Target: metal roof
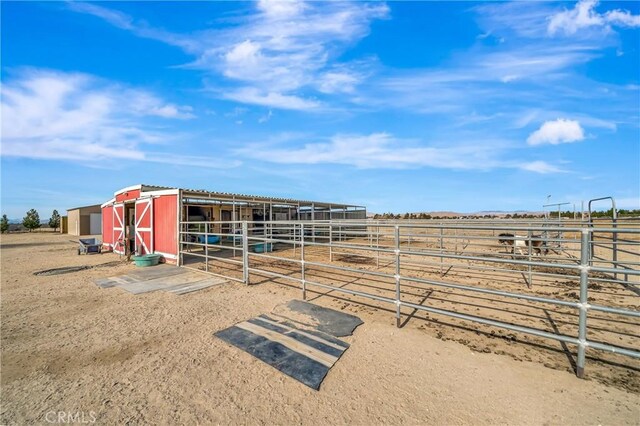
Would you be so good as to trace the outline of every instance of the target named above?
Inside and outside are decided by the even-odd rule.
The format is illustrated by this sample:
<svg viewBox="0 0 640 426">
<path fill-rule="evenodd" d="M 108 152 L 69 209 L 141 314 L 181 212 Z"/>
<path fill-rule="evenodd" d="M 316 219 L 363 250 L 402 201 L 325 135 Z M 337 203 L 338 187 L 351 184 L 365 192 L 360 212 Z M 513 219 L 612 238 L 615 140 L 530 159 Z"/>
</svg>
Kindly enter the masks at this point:
<svg viewBox="0 0 640 426">
<path fill-rule="evenodd" d="M 99 209 L 101 208 L 101 204 L 97 204 L 93 205 L 90 205 L 78 207 L 70 208 L 66 209 L 67 212 L 74 210 L 78 210 L 88 208 L 93 208 L 95 207 Z"/>
<path fill-rule="evenodd" d="M 210 191 L 202 189 L 191 189 L 142 184 L 142 191 L 147 192 L 157 190 L 165 190 L 180 189 L 183 193 L 183 197 L 202 198 L 205 196 L 210 199 L 221 198 L 228 200 L 242 201 L 247 202 L 251 201 L 256 202 L 278 202 L 288 204 L 305 206 L 305 207 L 313 205 L 317 207 L 352 208 L 363 208 L 365 207 L 351 204 L 335 203 L 301 200 L 289 198 L 273 197 L 223 192 Z"/>
</svg>

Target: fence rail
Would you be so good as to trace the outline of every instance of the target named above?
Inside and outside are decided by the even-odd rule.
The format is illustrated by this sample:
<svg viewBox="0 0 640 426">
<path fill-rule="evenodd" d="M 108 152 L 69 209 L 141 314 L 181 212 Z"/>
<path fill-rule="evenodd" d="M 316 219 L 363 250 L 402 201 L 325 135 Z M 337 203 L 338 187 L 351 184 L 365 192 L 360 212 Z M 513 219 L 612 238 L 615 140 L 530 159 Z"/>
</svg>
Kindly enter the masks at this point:
<svg viewBox="0 0 640 426">
<path fill-rule="evenodd" d="M 589 286 L 618 285 L 627 290 L 632 297 L 640 296 L 640 225 L 630 221 L 612 228 L 608 222 L 582 224 L 574 221 L 561 226 L 535 222 L 490 222 L 345 221 L 217 221 L 213 222 L 181 222 L 179 264 L 188 267 L 199 267 L 212 274 L 249 284 L 253 275 L 283 280 L 299 287 L 305 300 L 309 291 L 326 290 L 394 305 L 397 327 L 401 325 L 402 307 L 469 321 L 570 344 L 577 346 L 576 375 L 584 377 L 585 353 L 590 348 L 640 358 L 638 347 L 625 347 L 589 338 L 587 322 L 591 310 L 633 319 L 640 318 L 636 301 L 632 308 L 590 301 Z M 557 306 L 577 311 L 578 321 L 575 335 L 526 326 L 454 310 L 438 308 L 417 303 L 406 289 L 413 284 Z M 574 283 L 579 293 L 575 301 L 461 283 L 449 278 L 452 270 L 470 274 L 472 280 L 482 281 L 494 276 L 504 280 L 522 279 L 528 290 L 554 279 Z M 380 281 L 379 290 L 347 288 L 320 278 L 320 274 L 340 274 Z M 343 258 L 360 266 L 346 266 Z"/>
</svg>

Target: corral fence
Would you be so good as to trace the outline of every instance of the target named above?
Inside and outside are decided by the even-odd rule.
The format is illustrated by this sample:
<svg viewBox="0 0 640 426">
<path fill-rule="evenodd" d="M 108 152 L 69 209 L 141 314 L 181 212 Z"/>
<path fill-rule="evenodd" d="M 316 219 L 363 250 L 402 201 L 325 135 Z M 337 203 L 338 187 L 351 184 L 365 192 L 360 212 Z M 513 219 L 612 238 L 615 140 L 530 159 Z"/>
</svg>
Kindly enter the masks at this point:
<svg viewBox="0 0 640 426">
<path fill-rule="evenodd" d="M 180 222 L 180 266 L 198 269 L 249 285 L 255 276 L 299 287 L 305 300 L 308 292 L 319 293 L 323 291 L 371 300 L 394 306 L 397 325 L 401 326 L 402 308 L 469 321 L 577 346 L 576 375 L 583 378 L 586 350 L 590 348 L 640 359 L 640 352 L 635 341 L 624 346 L 588 337 L 588 318 L 598 313 L 636 327 L 640 317 L 636 298 L 640 295 L 640 221 L 620 221 L 614 226 L 606 220 L 586 223 L 579 221 L 551 224 L 547 221 L 470 220 L 438 221 L 242 221 Z M 470 313 L 455 308 L 445 309 L 425 304 L 426 298 L 417 297 L 414 290 L 420 287 L 452 290 L 496 300 L 515 299 L 538 305 L 552 306 L 577 313 L 577 330 L 570 332 L 519 324 Z M 622 296 L 594 297 L 603 284 L 625 292 Z M 558 282 L 575 289 L 568 297 L 561 297 L 548 289 Z"/>
</svg>

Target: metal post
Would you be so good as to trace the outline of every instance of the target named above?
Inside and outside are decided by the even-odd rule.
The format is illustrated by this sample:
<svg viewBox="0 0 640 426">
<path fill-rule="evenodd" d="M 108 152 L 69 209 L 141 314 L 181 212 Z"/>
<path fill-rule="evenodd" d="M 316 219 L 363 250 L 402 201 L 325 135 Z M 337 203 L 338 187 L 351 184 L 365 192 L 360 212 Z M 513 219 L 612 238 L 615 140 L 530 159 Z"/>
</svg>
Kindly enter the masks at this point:
<svg viewBox="0 0 640 426">
<path fill-rule="evenodd" d="M 209 268 L 208 269 L 209 264 L 208 247 L 208 233 L 209 225 L 207 222 L 205 225 L 205 242 L 204 240 L 205 246 L 205 271 L 208 272 Z"/>
<path fill-rule="evenodd" d="M 178 196 L 176 201 L 177 217 L 177 221 L 179 228 L 185 232 L 189 232 L 188 225 L 183 224 L 181 222 L 185 220 L 184 215 L 181 190 L 178 190 Z M 178 266 L 184 266 L 184 259 L 183 250 L 185 249 L 185 245 L 183 243 L 187 234 L 180 233 L 177 246 L 178 250 Z M 188 222 L 188 214 L 186 219 Z"/>
<path fill-rule="evenodd" d="M 297 224 L 293 223 L 291 228 L 292 232 L 293 246 L 293 255 L 295 256 L 297 252 L 298 237 L 297 234 Z"/>
<path fill-rule="evenodd" d="M 316 235 L 315 226 L 315 203 L 312 203 L 311 206 L 312 210 L 311 211 L 312 231 L 312 241 L 315 242 L 315 233 Z"/>
<path fill-rule="evenodd" d="M 577 377 L 584 378 L 585 355 L 587 344 L 586 338 L 587 332 L 587 320 L 588 300 L 587 296 L 588 284 L 589 262 L 589 250 L 590 230 L 583 229 L 581 236 L 580 280 L 580 295 L 579 318 L 578 352 L 577 361 Z"/>
<path fill-rule="evenodd" d="M 301 241 L 301 246 L 300 250 L 301 254 L 301 274 L 302 290 L 302 294 L 303 300 L 306 300 L 306 290 L 305 267 L 305 255 L 304 234 L 305 232 L 304 227 L 304 223 L 300 223 Z"/>
<path fill-rule="evenodd" d="M 398 224 L 395 227 L 395 255 L 396 267 L 395 276 L 396 298 L 395 302 L 396 306 L 396 324 L 398 328 L 400 328 L 401 322 L 401 316 L 400 307 L 401 309 L 400 300 L 400 230 Z"/>
<path fill-rule="evenodd" d="M 333 226 L 330 219 L 329 224 L 329 261 L 332 262 L 333 260 L 332 241 L 332 230 Z"/>
<path fill-rule="evenodd" d="M 443 256 L 442 258 L 443 250 L 443 226 L 441 222 L 440 224 L 440 234 L 439 251 L 441 256 L 440 257 L 440 274 L 443 274 Z"/>
<path fill-rule="evenodd" d="M 376 228 L 376 267 L 378 268 L 380 267 L 379 262 L 379 253 L 380 255 L 379 246 L 379 242 L 380 228 L 378 225 Z"/>
<path fill-rule="evenodd" d="M 248 228 L 247 221 L 242 221 L 242 230 L 243 252 L 243 282 L 248 285 L 250 284 L 249 266 L 248 253 L 249 248 L 248 245 Z"/>
<path fill-rule="evenodd" d="M 528 229 L 528 262 L 531 262 L 532 250 L 532 231 Z M 532 267 L 530 263 L 528 266 L 528 278 L 527 287 L 530 288 L 532 287 Z M 514 248 L 515 246 L 515 240 L 514 242 Z"/>
<path fill-rule="evenodd" d="M 455 254 L 458 254 L 458 244 L 457 233 L 457 229 L 454 229 L 454 233 L 455 249 Z"/>
<path fill-rule="evenodd" d="M 618 268 L 617 255 L 618 247 L 617 239 L 618 233 L 614 231 L 612 235 L 613 262 L 613 268 L 616 269 Z M 615 200 L 612 200 L 612 225 L 615 230 L 617 227 L 617 210 L 615 204 Z M 618 274 L 614 274 L 614 279 L 617 280 Z"/>
<path fill-rule="evenodd" d="M 270 246 L 272 251 L 273 249 L 273 241 L 272 243 L 273 237 L 273 202 L 271 199 L 270 202 L 269 218 L 268 229 L 268 234 L 267 238 L 268 238 L 264 247 L 265 247 L 265 252 L 266 252 L 270 251 L 268 249 Z"/>
</svg>

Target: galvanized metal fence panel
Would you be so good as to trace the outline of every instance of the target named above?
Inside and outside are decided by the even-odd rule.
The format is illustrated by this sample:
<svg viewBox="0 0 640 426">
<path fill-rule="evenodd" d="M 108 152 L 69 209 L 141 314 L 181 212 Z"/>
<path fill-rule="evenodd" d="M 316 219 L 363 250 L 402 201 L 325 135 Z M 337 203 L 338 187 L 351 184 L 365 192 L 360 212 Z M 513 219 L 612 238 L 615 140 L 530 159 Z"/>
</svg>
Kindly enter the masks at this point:
<svg viewBox="0 0 640 426">
<path fill-rule="evenodd" d="M 179 264 L 188 267 L 199 267 L 212 274 L 248 284 L 253 274 L 298 284 L 305 300 L 310 287 L 364 298 L 394 305 L 397 327 L 401 325 L 403 307 L 487 325 L 576 345 L 578 349 L 576 374 L 583 378 L 587 348 L 591 348 L 640 358 L 639 350 L 588 339 L 588 321 L 590 310 L 640 319 L 640 311 L 621 307 L 590 303 L 588 286 L 600 283 L 618 284 L 639 295 L 640 269 L 640 225 L 627 221 L 623 227 L 609 227 L 610 223 L 602 222 L 598 224 L 569 221 L 561 226 L 549 226 L 549 222 L 529 221 L 503 221 L 498 223 L 485 221 L 334 221 L 249 221 L 181 222 Z M 564 334 L 421 304 L 409 299 L 402 289 L 416 284 L 552 305 L 578 310 L 578 335 Z M 483 277 L 500 275 L 503 280 L 522 278 L 529 289 L 537 282 L 555 278 L 575 282 L 579 290 L 576 301 L 456 283 L 446 277 L 452 270 L 478 274 Z M 384 292 L 361 291 L 310 278 L 310 270 L 353 274 L 380 280 L 386 286 Z M 344 266 L 334 260 L 343 258 L 362 263 L 362 267 Z M 424 272 L 440 275 L 441 279 L 424 278 Z M 225 229 L 231 232 L 211 232 L 215 229 Z M 595 246 L 600 252 L 598 256 L 593 251 Z"/>
</svg>

